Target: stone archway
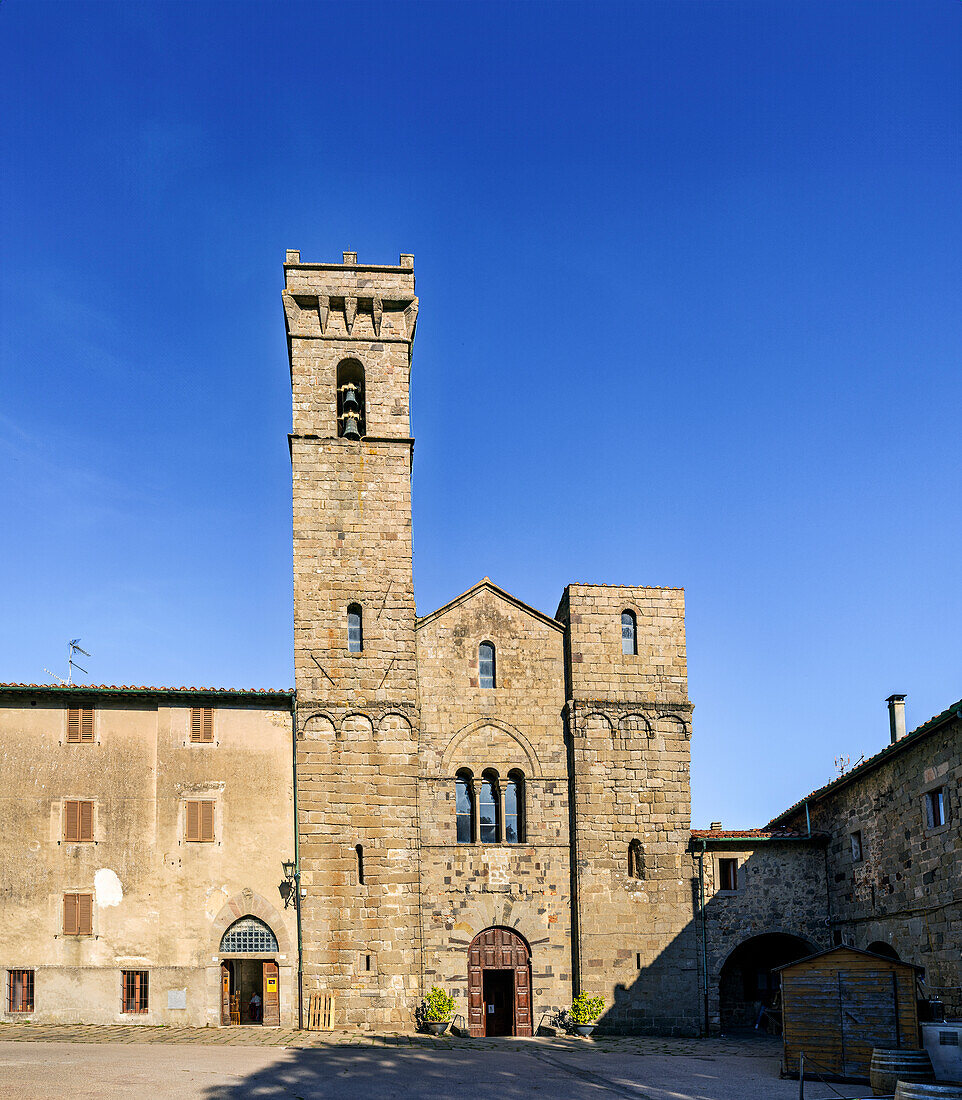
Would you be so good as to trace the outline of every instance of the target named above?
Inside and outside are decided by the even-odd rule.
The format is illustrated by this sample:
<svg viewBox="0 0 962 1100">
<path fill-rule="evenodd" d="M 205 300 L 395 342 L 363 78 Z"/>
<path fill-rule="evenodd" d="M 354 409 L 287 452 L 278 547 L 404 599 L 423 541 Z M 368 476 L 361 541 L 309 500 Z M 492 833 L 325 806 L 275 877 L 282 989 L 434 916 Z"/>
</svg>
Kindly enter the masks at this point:
<svg viewBox="0 0 962 1100">
<path fill-rule="evenodd" d="M 730 953 L 721 969 L 719 980 L 720 1016 L 723 1033 L 733 1029 L 753 1027 L 758 1018 L 760 1008 L 777 1012 L 780 981 L 776 969 L 812 954 L 815 950 L 809 942 L 796 935 L 779 932 L 770 932 L 757 935 L 742 942 Z"/>
<path fill-rule="evenodd" d="M 487 928 L 475 936 L 468 949 L 468 986 L 469 1028 L 471 1036 L 501 1035 L 532 1036 L 531 973 L 530 949 L 523 937 L 513 929 L 497 926 Z"/>
</svg>

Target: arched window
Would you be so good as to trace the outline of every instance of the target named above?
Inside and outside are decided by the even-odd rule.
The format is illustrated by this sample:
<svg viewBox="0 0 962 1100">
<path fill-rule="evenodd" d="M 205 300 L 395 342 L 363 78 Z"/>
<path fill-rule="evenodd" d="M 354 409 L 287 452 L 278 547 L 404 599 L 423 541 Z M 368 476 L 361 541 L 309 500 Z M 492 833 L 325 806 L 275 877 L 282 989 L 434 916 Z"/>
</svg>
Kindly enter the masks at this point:
<svg viewBox="0 0 962 1100">
<path fill-rule="evenodd" d="M 622 639 L 622 653 L 628 655 L 637 655 L 637 626 L 635 613 L 629 610 L 623 610 L 621 617 Z"/>
<path fill-rule="evenodd" d="M 639 840 L 635 839 L 630 842 L 628 850 L 628 877 L 641 880 L 645 878 L 645 859 L 643 847 Z"/>
<path fill-rule="evenodd" d="M 521 843 L 524 839 L 524 776 L 519 770 L 511 770 L 504 785 L 504 840 L 508 843 Z"/>
<path fill-rule="evenodd" d="M 496 686 L 495 646 L 490 642 L 486 641 L 480 644 L 478 653 L 479 663 L 479 684 L 481 688 L 492 689 Z"/>
<path fill-rule="evenodd" d="M 357 879 L 358 885 L 364 885 L 365 881 L 364 862 L 363 847 L 360 843 L 355 846 L 356 859 Z"/>
<path fill-rule="evenodd" d="M 360 439 L 365 433 L 365 412 L 364 369 L 357 360 L 347 359 L 338 364 L 337 371 L 337 433 L 341 438 Z"/>
<path fill-rule="evenodd" d="M 361 605 L 355 603 L 348 606 L 347 610 L 348 626 L 348 646 L 349 652 L 361 652 L 363 648 L 363 636 L 362 613 Z"/>
<path fill-rule="evenodd" d="M 458 772 L 455 780 L 456 794 L 456 812 L 457 844 L 469 844 L 474 842 L 474 801 L 473 778 L 470 771 L 463 770 Z"/>
<path fill-rule="evenodd" d="M 276 953 L 278 949 L 277 940 L 272 930 L 262 921 L 252 916 L 246 916 L 234 922 L 223 935 L 220 946 L 221 953 L 245 953 L 249 954 Z"/>
<path fill-rule="evenodd" d="M 501 837 L 500 804 L 500 796 L 497 773 L 493 771 L 484 771 L 482 778 L 479 801 L 480 839 L 482 843 L 498 843 Z"/>
</svg>

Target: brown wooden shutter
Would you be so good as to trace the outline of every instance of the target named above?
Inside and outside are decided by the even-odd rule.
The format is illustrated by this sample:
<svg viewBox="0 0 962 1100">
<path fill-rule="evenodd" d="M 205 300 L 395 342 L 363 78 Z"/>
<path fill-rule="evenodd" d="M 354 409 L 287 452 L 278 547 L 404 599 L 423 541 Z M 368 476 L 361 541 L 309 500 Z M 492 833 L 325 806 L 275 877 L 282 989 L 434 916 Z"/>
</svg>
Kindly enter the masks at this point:
<svg viewBox="0 0 962 1100">
<path fill-rule="evenodd" d="M 76 743 L 80 741 L 81 737 L 81 713 L 79 708 L 70 707 L 67 713 L 67 743 Z"/>
<path fill-rule="evenodd" d="M 213 842 L 214 838 L 214 804 L 212 801 L 205 801 L 200 803 L 201 812 L 200 819 L 200 840 L 207 841 Z"/>
<path fill-rule="evenodd" d="M 92 743 L 94 739 L 94 713 L 93 708 L 83 708 L 80 712 L 80 741 L 86 743 Z"/>
<path fill-rule="evenodd" d="M 90 894 L 80 894 L 75 896 L 77 897 L 77 935 L 88 935 L 92 934 L 92 906 L 93 896 Z"/>
<path fill-rule="evenodd" d="M 221 993 L 221 1024 L 227 1027 L 230 1023 L 230 971 L 226 963 L 222 962 L 221 967 L 222 990 Z"/>
<path fill-rule="evenodd" d="M 63 929 L 64 935 L 78 935 L 77 908 L 78 895 L 74 894 L 65 894 L 63 898 Z"/>
<path fill-rule="evenodd" d="M 213 717 L 212 708 L 203 708 L 202 715 L 202 741 L 208 743 L 213 743 Z"/>
<path fill-rule="evenodd" d="M 212 708 L 193 707 L 190 712 L 190 741 L 197 743 L 213 743 L 213 723 Z"/>
<path fill-rule="evenodd" d="M 196 841 L 200 839 L 199 819 L 200 817 L 200 803 L 196 801 L 188 801 L 186 805 L 186 841 Z"/>
<path fill-rule="evenodd" d="M 64 818 L 64 838 L 66 842 L 76 842 L 79 840 L 80 826 L 80 805 L 78 801 L 69 800 L 64 802 L 63 810 Z"/>
<path fill-rule="evenodd" d="M 82 801 L 77 804 L 79 808 L 79 835 L 78 839 L 83 842 L 88 841 L 93 841 L 93 802 L 89 801 Z"/>
</svg>

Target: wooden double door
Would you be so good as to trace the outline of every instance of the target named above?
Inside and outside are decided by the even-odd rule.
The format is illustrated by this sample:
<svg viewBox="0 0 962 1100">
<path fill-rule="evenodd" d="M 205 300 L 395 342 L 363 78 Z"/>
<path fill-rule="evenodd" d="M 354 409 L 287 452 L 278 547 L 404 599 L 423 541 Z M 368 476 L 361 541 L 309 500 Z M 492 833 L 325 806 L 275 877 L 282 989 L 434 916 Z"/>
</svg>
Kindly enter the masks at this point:
<svg viewBox="0 0 962 1100">
<path fill-rule="evenodd" d="M 279 1001 L 279 970 L 277 962 L 271 959 L 232 959 L 221 962 L 221 1022 L 224 1026 L 244 1022 L 259 1022 L 269 1026 L 280 1026 Z M 251 1018 L 250 1011 L 250 998 L 255 991 L 261 1000 L 259 1021 Z"/>
<path fill-rule="evenodd" d="M 524 938 L 509 928 L 493 927 L 484 930 L 475 937 L 468 949 L 469 1025 L 470 1034 L 477 1037 L 499 1035 L 532 1036 L 531 979 L 530 952 Z"/>
</svg>

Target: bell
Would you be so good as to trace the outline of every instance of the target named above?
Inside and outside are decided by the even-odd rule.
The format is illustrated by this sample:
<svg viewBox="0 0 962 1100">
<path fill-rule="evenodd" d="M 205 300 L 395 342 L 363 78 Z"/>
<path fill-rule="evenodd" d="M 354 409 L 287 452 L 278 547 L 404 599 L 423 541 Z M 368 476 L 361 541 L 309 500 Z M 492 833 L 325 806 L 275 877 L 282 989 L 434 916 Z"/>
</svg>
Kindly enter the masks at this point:
<svg viewBox="0 0 962 1100">
<path fill-rule="evenodd" d="M 356 383 L 349 383 L 341 387 L 342 399 L 342 403 L 345 407 L 351 404 L 358 406 L 359 400 Z"/>
<path fill-rule="evenodd" d="M 360 439 L 359 424 L 358 417 L 351 415 L 347 415 L 344 419 L 344 423 L 343 436 L 352 439 Z"/>
<path fill-rule="evenodd" d="M 359 403 L 356 396 L 356 390 L 352 387 L 347 387 L 342 398 L 342 413 L 349 415 L 358 415 L 360 411 Z"/>
</svg>

